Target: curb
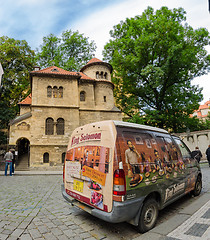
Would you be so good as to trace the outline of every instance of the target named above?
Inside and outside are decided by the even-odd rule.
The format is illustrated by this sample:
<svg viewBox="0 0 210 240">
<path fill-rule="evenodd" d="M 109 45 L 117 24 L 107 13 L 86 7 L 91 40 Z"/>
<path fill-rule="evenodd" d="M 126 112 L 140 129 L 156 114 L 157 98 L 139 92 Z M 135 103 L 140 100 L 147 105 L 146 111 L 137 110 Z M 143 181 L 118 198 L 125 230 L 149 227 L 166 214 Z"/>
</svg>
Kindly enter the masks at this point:
<svg viewBox="0 0 210 240">
<path fill-rule="evenodd" d="M 60 171 L 16 171 L 13 176 L 27 176 L 42 175 L 61 175 L 64 173 Z M 4 176 L 4 171 L 1 171 L 0 174 L 0 176 Z"/>
</svg>

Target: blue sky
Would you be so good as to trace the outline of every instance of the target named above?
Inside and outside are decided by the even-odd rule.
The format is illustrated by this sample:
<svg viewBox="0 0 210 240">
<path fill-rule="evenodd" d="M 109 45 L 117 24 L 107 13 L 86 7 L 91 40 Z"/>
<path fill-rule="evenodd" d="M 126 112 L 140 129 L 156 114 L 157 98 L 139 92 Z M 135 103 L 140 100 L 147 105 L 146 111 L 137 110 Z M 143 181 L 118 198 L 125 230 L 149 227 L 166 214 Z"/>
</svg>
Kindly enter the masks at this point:
<svg viewBox="0 0 210 240">
<path fill-rule="evenodd" d="M 155 10 L 160 8 L 162 6 L 167 6 L 172 9 L 173 8 L 183 7 L 187 13 L 187 23 L 195 29 L 201 27 L 206 27 L 210 33 L 210 14 L 208 11 L 208 0 L 122 0 L 5 0 L 7 1 L 0 0 L 0 36 L 6 36 L 20 40 L 26 40 L 34 51 L 42 42 L 43 37 L 51 33 L 52 33 L 58 36 L 65 30 L 77 30 L 82 33 L 91 40 L 94 40 L 97 46 L 96 57 L 102 60 L 102 53 L 103 47 L 110 38 L 109 31 L 122 20 L 139 15 L 149 6 L 153 7 Z M 209 74 L 193 80 L 193 84 L 197 84 L 205 89 L 203 91 L 204 99 L 202 103 L 210 99 L 210 74 Z M 210 53 L 210 47 L 207 47 L 208 52 Z"/>
</svg>

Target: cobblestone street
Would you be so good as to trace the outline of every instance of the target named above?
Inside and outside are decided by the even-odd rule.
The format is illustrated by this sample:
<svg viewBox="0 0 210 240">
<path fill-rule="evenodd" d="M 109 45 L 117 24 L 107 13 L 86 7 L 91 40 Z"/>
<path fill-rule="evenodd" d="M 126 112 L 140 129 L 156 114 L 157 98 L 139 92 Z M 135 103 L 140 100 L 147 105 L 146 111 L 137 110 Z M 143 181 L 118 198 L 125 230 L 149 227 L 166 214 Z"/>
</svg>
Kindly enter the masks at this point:
<svg viewBox="0 0 210 240">
<path fill-rule="evenodd" d="M 34 239 L 48 239 L 52 240 L 57 239 L 61 240 L 64 239 L 124 239 L 140 235 L 137 233 L 135 228 L 127 223 L 117 224 L 113 226 L 98 219 L 84 212 L 71 207 L 62 197 L 60 187 L 62 180 L 62 175 L 45 175 L 43 176 L 37 175 L 35 176 L 6 176 L 8 177 L 0 176 L 1 185 L 0 190 L 0 240 L 8 239 L 15 240 L 19 239 L 23 240 Z"/>
<path fill-rule="evenodd" d="M 143 235 L 137 232 L 135 227 L 127 223 L 113 224 L 107 223 L 90 215 L 84 211 L 75 209 L 63 199 L 61 192 L 62 175 L 18 175 L 18 171 L 15 176 L 0 176 L 0 240 L 27 240 L 34 239 L 39 240 L 44 239 L 48 239 L 52 240 L 57 239 L 61 240 L 70 239 L 83 239 L 87 240 L 98 239 L 150 239 L 201 239 L 208 227 L 207 222 L 209 218 L 209 192 L 210 188 L 209 179 L 209 173 L 210 169 L 206 165 L 203 169 L 203 190 L 201 196 L 192 198 L 188 195 L 161 211 L 158 220 L 157 226 L 149 232 Z M 205 227 L 196 232 L 194 232 L 194 226 L 198 227 Z M 185 230 L 186 234 L 176 238 L 177 233 L 181 234 Z M 205 217 L 202 223 L 198 220 L 201 216 Z M 204 205 L 204 210 L 198 210 Z M 180 229 L 176 227 L 180 225 Z M 201 238 L 197 238 L 200 234 Z M 196 236 L 194 238 L 189 237 Z"/>
</svg>

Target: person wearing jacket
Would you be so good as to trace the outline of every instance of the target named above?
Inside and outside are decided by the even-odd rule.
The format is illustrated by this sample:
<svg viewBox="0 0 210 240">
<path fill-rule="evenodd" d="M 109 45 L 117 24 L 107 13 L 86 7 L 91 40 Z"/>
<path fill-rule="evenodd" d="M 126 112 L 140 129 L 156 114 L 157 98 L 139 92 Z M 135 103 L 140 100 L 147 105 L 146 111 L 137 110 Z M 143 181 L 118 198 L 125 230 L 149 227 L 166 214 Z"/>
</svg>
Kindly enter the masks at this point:
<svg viewBox="0 0 210 240">
<path fill-rule="evenodd" d="M 208 159 L 209 166 L 210 168 L 210 145 L 208 145 L 208 147 L 206 151 L 207 161 Z"/>
<path fill-rule="evenodd" d="M 10 172 L 10 176 L 12 176 L 12 165 L 13 155 L 11 150 L 9 150 L 5 155 L 4 157 L 5 161 L 5 176 L 7 176 L 7 171 L 9 165 Z"/>
<path fill-rule="evenodd" d="M 202 157 L 202 154 L 198 147 L 197 148 L 196 146 L 194 151 L 192 151 L 192 157 L 196 159 L 198 162 L 199 163 Z"/>
</svg>

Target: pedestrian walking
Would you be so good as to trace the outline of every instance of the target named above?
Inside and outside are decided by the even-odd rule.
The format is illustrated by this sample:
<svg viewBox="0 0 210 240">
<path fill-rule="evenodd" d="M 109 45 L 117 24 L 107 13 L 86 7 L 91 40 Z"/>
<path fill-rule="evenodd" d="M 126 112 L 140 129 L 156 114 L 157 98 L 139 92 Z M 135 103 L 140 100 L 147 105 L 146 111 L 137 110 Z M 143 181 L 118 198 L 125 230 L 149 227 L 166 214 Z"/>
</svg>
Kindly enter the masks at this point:
<svg viewBox="0 0 210 240">
<path fill-rule="evenodd" d="M 194 151 L 192 151 L 192 157 L 196 159 L 198 162 L 199 163 L 202 157 L 202 154 L 198 147 L 197 148 L 196 146 Z"/>
<path fill-rule="evenodd" d="M 13 155 L 11 150 L 9 150 L 5 155 L 4 157 L 5 161 L 5 176 L 7 176 L 7 171 L 9 165 L 10 172 L 10 176 L 12 176 L 12 167 L 13 169 L 12 165 Z"/>
<path fill-rule="evenodd" d="M 208 145 L 208 147 L 206 151 L 207 161 L 208 159 L 209 166 L 210 168 L 210 145 Z"/>
</svg>

